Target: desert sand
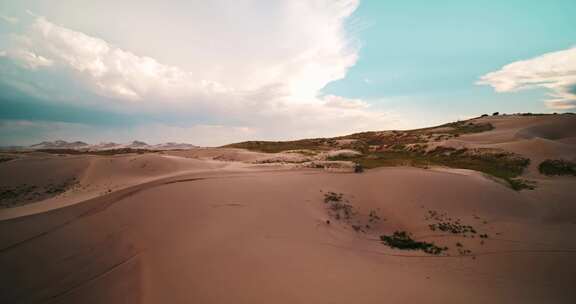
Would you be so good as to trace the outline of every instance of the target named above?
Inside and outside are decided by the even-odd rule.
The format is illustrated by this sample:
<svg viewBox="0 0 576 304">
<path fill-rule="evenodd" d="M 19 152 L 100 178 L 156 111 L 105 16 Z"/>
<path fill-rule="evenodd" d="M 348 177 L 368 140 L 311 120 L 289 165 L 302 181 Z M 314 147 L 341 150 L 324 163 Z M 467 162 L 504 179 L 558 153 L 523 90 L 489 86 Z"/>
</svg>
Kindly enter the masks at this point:
<svg viewBox="0 0 576 304">
<path fill-rule="evenodd" d="M 514 191 L 498 180 L 475 171 L 449 168 L 382 167 L 356 174 L 349 170 L 312 169 L 298 164 L 291 153 L 272 154 L 228 148 L 204 148 L 156 153 L 111 155 L 59 155 L 31 152 L 0 164 L 0 183 L 6 187 L 25 183 L 40 188 L 73 180 L 67 191 L 53 195 L 45 193 L 0 210 L 0 303 L 576 303 L 576 176 L 542 176 L 537 167 L 542 160 L 556 157 L 576 161 L 576 120 L 573 115 L 483 117 L 472 120 L 494 124 L 495 129 L 481 133 L 467 134 L 435 143 L 444 146 L 503 149 L 530 158 L 531 163 L 522 176 L 538 183 L 535 190 Z M 445 254 L 433 255 L 420 251 L 394 249 L 382 244 L 378 236 L 396 231 L 409 231 L 415 239 L 447 247 Z M 351 217 L 336 219 L 325 199 L 333 191 L 354 208 Z M 441 222 L 460 223 L 478 231 L 471 234 L 432 230 L 430 226 Z"/>
</svg>

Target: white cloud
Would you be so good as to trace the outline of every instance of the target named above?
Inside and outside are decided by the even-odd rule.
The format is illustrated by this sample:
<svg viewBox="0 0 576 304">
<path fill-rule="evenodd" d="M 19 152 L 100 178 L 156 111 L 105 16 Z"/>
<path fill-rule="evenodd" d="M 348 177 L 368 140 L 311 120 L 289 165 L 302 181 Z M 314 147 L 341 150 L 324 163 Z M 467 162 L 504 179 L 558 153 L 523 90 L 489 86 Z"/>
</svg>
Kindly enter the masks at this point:
<svg viewBox="0 0 576 304">
<path fill-rule="evenodd" d="M 81 77 L 96 92 L 102 95 L 126 100 L 159 99 L 176 99 L 208 94 L 251 92 L 273 87 L 291 102 L 304 102 L 314 98 L 327 83 L 344 77 L 348 68 L 356 63 L 357 53 L 344 32 L 343 22 L 356 8 L 358 0 L 322 1 L 311 3 L 285 1 L 275 9 L 282 13 L 272 27 L 278 27 L 280 32 L 267 31 L 265 35 L 258 33 L 262 45 L 256 46 L 236 38 L 235 45 L 222 46 L 223 50 L 215 50 L 219 55 L 208 62 L 199 62 L 192 65 L 188 72 L 180 67 L 163 64 L 151 57 L 139 55 L 111 44 L 104 40 L 54 23 L 43 17 L 34 16 L 35 21 L 26 33 L 16 36 L 12 57 L 18 59 L 30 68 L 49 66 L 48 62 L 70 69 Z M 254 61 L 252 56 L 246 60 L 240 56 L 249 51 L 261 55 L 263 59 Z M 241 34 L 250 38 L 251 32 Z M 210 48 L 200 44 L 199 48 Z M 214 32 L 215 37 L 221 32 Z M 205 31 L 210 32 L 210 26 Z"/>
<path fill-rule="evenodd" d="M 15 49 L 17 50 L 4 51 L 1 55 L 6 57 L 10 57 L 16 60 L 19 64 L 28 69 L 32 69 L 33 70 L 42 67 L 47 67 L 53 65 L 53 60 L 47 58 L 25 49 Z"/>
<path fill-rule="evenodd" d="M 12 24 L 17 24 L 19 21 L 19 19 L 15 17 L 3 15 L 0 15 L 0 20 L 1 20 L 7 23 Z"/>
<path fill-rule="evenodd" d="M 576 46 L 569 49 L 545 54 L 531 59 L 514 62 L 503 67 L 497 71 L 489 73 L 481 77 L 477 84 L 492 86 L 497 92 L 513 92 L 525 89 L 534 88 L 543 88 L 548 89 L 550 98 L 545 101 L 547 106 L 554 109 L 569 109 L 576 108 Z"/>
<path fill-rule="evenodd" d="M 23 34 L 14 35 L 13 43 L 5 55 L 34 72 L 41 69 L 59 76 L 66 75 L 71 79 L 70 87 L 60 87 L 60 94 L 83 88 L 100 96 L 99 101 L 106 107 L 137 115 L 143 111 L 163 113 L 163 122 L 169 113 L 206 118 L 214 123 L 183 123 L 181 118 L 173 124 L 142 123 L 122 131 L 123 136 L 146 140 L 150 137 L 173 134 L 171 141 L 187 141 L 196 144 L 223 144 L 235 141 L 253 139 L 281 139 L 305 137 L 330 136 L 360 131 L 401 127 L 405 125 L 395 115 L 373 109 L 365 101 L 330 95 L 320 97 L 322 88 L 330 82 L 344 77 L 347 71 L 357 61 L 357 51 L 344 30 L 344 21 L 357 8 L 358 0 L 281 1 L 270 3 L 270 9 L 259 12 L 269 28 L 263 28 L 259 22 L 244 29 L 245 24 L 252 24 L 240 13 L 231 14 L 232 21 L 242 23 L 227 29 L 234 32 L 230 34 L 213 29 L 226 22 L 209 23 L 214 26 L 196 27 L 186 36 L 179 37 L 178 42 L 190 48 L 188 41 L 198 41 L 194 35 L 202 38 L 195 53 L 193 47 L 185 67 L 163 64 L 160 60 L 131 51 L 100 38 L 52 22 L 43 17 L 33 15 L 34 21 Z M 94 137 L 111 136 L 107 140 L 114 140 L 118 133 L 101 131 Z M 57 89 L 52 85 L 47 85 L 51 91 L 44 92 L 47 99 L 60 99 L 52 96 Z M 85 98 L 77 98 L 76 103 L 86 103 Z M 163 45 L 168 49 L 179 48 L 175 45 Z M 39 83 L 35 87 L 39 91 L 42 87 Z M 85 128 L 77 128 L 88 135 Z M 177 134 L 186 134 L 179 140 Z M 19 83 L 15 80 L 4 83 Z"/>
<path fill-rule="evenodd" d="M 140 100 L 144 98 L 175 98 L 185 96 L 192 96 L 197 92 L 222 91 L 222 87 L 216 83 L 204 80 L 196 80 L 192 74 L 175 67 L 164 65 L 149 57 L 139 56 L 111 45 L 105 41 L 55 24 L 42 17 L 37 17 L 26 35 L 16 36 L 17 47 L 8 51 L 8 55 L 29 68 L 34 68 L 56 65 L 69 69 L 83 78 L 85 84 L 98 93 L 104 96 L 112 97 L 122 100 Z"/>
<path fill-rule="evenodd" d="M 369 104 L 359 99 L 349 99 L 339 96 L 331 95 L 327 95 L 323 97 L 326 106 L 330 107 L 346 109 L 365 109 L 369 107 Z"/>
</svg>

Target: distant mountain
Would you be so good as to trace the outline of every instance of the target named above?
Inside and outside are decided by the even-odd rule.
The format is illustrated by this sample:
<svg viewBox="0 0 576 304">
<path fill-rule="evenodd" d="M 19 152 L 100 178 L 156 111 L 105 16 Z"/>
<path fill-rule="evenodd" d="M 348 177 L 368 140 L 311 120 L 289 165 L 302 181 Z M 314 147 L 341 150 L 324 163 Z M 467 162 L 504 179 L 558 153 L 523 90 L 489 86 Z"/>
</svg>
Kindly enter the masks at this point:
<svg viewBox="0 0 576 304">
<path fill-rule="evenodd" d="M 100 151 L 118 149 L 130 149 L 153 150 L 165 150 L 188 149 L 196 148 L 198 147 L 191 144 L 170 142 L 153 145 L 148 144 L 145 142 L 136 140 L 126 144 L 110 142 L 104 142 L 97 144 L 91 145 L 81 141 L 69 142 L 62 140 L 57 140 L 53 141 L 46 141 L 26 147 L 29 149 L 33 150 L 52 149 L 68 149 L 86 151 Z"/>
<path fill-rule="evenodd" d="M 86 143 L 81 141 L 69 142 L 62 140 L 57 140 L 53 141 L 46 141 L 36 144 L 30 146 L 31 149 L 82 149 L 86 148 L 90 145 Z"/>
<path fill-rule="evenodd" d="M 151 146 L 146 143 L 141 141 L 135 141 L 137 140 L 133 141 L 129 144 L 124 147 L 128 148 L 137 149 L 141 148 L 144 149 L 149 149 Z"/>
<path fill-rule="evenodd" d="M 112 142 L 103 142 L 98 144 L 92 145 L 90 147 L 91 150 L 106 150 L 123 148 L 124 146 L 124 145 Z"/>
</svg>

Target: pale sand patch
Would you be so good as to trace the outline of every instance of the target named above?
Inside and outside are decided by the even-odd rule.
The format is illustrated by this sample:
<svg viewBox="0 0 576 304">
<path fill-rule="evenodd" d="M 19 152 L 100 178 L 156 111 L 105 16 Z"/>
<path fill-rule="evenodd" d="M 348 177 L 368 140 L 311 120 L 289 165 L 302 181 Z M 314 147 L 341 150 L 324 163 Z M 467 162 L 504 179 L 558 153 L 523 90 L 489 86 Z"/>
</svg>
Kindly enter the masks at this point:
<svg viewBox="0 0 576 304">
<path fill-rule="evenodd" d="M 458 170 L 449 172 L 400 167 L 376 169 L 362 174 L 338 174 L 306 170 L 241 170 L 230 172 L 216 170 L 193 173 L 135 186 L 57 210 L 0 223 L 0 265 L 4 271 L 0 283 L 4 290 L 0 295 L 1 302 L 20 303 L 53 299 L 60 303 L 295 303 L 347 303 L 418 302 L 443 303 L 448 301 L 474 303 L 573 303 L 572 280 L 576 267 L 576 242 L 572 236 L 575 225 L 563 219 L 554 221 L 553 214 L 576 214 L 568 201 L 576 198 L 571 193 L 552 207 L 543 205 L 533 193 L 517 193 L 492 181 Z M 453 248 L 459 240 L 476 253 L 478 257 L 430 257 L 421 253 L 392 250 L 377 242 L 378 235 L 400 229 L 410 231 L 418 238 L 430 240 Z M 355 233 L 348 224 L 334 220 L 329 225 L 322 194 L 328 191 L 343 193 L 362 217 L 375 209 L 384 220 L 375 225 L 366 233 Z M 482 246 L 476 240 L 440 235 L 429 230 L 425 218 L 427 210 L 438 210 L 471 224 L 492 237 Z M 552 191 L 555 184 L 544 186 Z"/>
</svg>

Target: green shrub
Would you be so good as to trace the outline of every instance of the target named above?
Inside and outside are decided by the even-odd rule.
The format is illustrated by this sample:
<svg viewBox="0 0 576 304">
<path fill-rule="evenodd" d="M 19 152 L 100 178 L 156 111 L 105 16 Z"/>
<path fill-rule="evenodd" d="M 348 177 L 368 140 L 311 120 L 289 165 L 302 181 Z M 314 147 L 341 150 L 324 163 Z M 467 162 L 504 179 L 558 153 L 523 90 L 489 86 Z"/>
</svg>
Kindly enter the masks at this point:
<svg viewBox="0 0 576 304">
<path fill-rule="evenodd" d="M 404 250 L 420 250 L 425 252 L 429 254 L 438 255 L 449 248 L 445 247 L 437 247 L 434 243 L 430 243 L 418 241 L 413 240 L 407 232 L 403 231 L 395 231 L 392 236 L 386 235 L 381 235 L 380 240 L 386 245 L 392 248 Z"/>
<path fill-rule="evenodd" d="M 536 187 L 536 183 L 533 181 L 517 178 L 509 178 L 505 180 L 508 182 L 512 189 L 518 191 L 526 189 L 527 190 L 534 190 Z"/>
<path fill-rule="evenodd" d="M 552 160 L 551 158 L 540 163 L 539 168 L 539 172 L 543 174 L 551 176 L 552 175 L 571 175 L 576 176 L 576 163 L 565 160 L 558 159 Z"/>
</svg>

